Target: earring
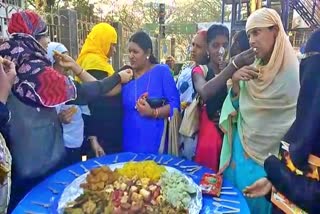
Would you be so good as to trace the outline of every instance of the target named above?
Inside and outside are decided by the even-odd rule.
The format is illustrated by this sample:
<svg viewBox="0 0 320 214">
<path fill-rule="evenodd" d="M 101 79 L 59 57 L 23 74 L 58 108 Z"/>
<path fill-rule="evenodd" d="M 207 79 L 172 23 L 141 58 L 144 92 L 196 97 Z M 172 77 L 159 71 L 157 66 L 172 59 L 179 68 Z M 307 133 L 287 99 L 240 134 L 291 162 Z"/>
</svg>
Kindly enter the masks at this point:
<svg viewBox="0 0 320 214">
<path fill-rule="evenodd" d="M 149 56 L 147 56 L 146 59 L 149 60 Z"/>
</svg>

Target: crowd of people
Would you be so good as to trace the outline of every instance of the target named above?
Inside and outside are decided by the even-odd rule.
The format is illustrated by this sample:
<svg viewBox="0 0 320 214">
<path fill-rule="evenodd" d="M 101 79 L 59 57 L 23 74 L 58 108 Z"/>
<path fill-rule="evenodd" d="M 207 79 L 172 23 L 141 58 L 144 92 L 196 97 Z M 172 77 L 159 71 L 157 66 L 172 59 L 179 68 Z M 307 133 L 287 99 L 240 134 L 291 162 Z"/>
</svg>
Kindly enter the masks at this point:
<svg viewBox="0 0 320 214">
<path fill-rule="evenodd" d="M 168 57 L 167 65 L 158 63 L 153 53 L 152 41 L 146 32 L 135 32 L 128 41 L 129 64 L 115 70 L 109 62 L 115 52 L 117 33 L 113 27 L 106 23 L 100 23 L 93 27 L 86 40 L 76 61 L 68 55 L 68 50 L 63 44 L 49 41 L 47 25 L 39 15 L 30 11 L 23 11 L 13 14 L 9 24 L 10 39 L 0 45 L 0 123 L 1 127 L 0 144 L 0 213 L 11 212 L 27 192 L 52 173 L 67 166 L 81 161 L 83 154 L 90 158 L 121 152 L 150 153 L 168 153 L 192 160 L 217 172 L 243 192 L 252 213 L 282 212 L 269 201 L 276 190 L 307 213 L 316 213 L 320 208 L 320 148 L 318 138 L 320 111 L 318 111 L 320 84 L 316 70 L 320 62 L 320 29 L 314 32 L 307 43 L 300 63 L 296 55 L 277 12 L 272 9 L 262 8 L 251 14 L 246 23 L 246 29 L 235 34 L 230 45 L 228 28 L 222 25 L 215 24 L 197 33 L 192 40 L 191 62 L 185 63 L 175 81 L 173 68 L 174 58 Z"/>
</svg>

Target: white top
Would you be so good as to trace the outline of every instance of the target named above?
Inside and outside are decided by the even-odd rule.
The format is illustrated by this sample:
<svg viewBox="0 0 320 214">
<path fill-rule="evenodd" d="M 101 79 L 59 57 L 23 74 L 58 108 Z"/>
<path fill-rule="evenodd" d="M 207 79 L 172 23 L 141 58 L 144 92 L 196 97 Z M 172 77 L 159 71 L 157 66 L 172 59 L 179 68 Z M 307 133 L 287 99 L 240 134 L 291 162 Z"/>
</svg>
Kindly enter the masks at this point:
<svg viewBox="0 0 320 214">
<path fill-rule="evenodd" d="M 63 138 L 65 147 L 70 148 L 80 148 L 82 145 L 84 137 L 84 122 L 82 116 L 82 114 L 90 115 L 90 111 L 88 107 L 86 106 L 68 105 L 62 104 L 58 106 L 57 105 L 56 110 L 58 114 L 63 110 L 64 110 L 68 109 L 72 107 L 76 107 L 77 111 L 76 112 L 73 116 L 71 122 L 68 124 L 62 124 L 63 130 Z"/>
</svg>

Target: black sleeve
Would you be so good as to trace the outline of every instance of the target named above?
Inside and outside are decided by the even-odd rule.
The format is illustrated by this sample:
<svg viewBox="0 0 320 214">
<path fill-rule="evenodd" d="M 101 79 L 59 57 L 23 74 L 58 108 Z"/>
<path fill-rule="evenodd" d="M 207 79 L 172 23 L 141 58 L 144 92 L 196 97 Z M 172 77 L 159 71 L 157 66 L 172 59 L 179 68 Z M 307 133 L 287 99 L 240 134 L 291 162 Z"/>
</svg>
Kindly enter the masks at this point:
<svg viewBox="0 0 320 214">
<path fill-rule="evenodd" d="M 320 155 L 320 134 L 319 136 L 320 128 L 320 113 L 319 109 L 320 105 L 320 80 L 319 71 L 314 68 L 319 68 L 320 64 L 319 60 L 315 57 L 311 57 L 302 61 L 300 67 L 300 78 L 301 86 L 298 99 L 297 106 L 296 117 L 295 121 L 285 136 L 283 140 L 290 144 L 289 149 L 290 156 L 293 163 L 297 168 L 303 171 L 308 170 L 308 159 L 310 154 L 313 154 L 317 156 Z"/>
<path fill-rule="evenodd" d="M 10 113 L 9 111 L 4 103 L 0 102 L 0 127 L 1 129 L 6 125 L 10 118 Z"/>
<path fill-rule="evenodd" d="M 216 112 L 221 110 L 225 99 L 227 95 L 228 91 L 227 90 L 227 86 L 226 86 L 222 88 L 221 88 L 216 95 L 207 100 L 206 104 L 206 108 L 208 116 L 211 120 L 213 120 L 215 116 Z"/>
<path fill-rule="evenodd" d="M 265 160 L 264 167 L 268 178 L 276 189 L 283 194 L 292 202 L 307 212 L 311 214 L 315 213 L 319 213 L 320 207 L 320 182 L 306 177 L 297 175 L 290 171 L 279 159 L 274 156 L 270 156 Z"/>
<path fill-rule="evenodd" d="M 212 120 L 217 119 L 217 114 L 216 116 L 217 111 L 220 111 L 223 105 L 225 99 L 228 93 L 227 89 L 227 85 L 225 84 L 224 86 L 219 89 L 218 90 L 216 94 L 208 99 L 206 102 L 206 109 L 208 116 L 208 118 Z M 212 79 L 215 78 L 215 75 L 213 70 L 209 68 L 206 79 L 207 82 Z M 218 120 L 217 122 L 219 122 Z"/>
<path fill-rule="evenodd" d="M 110 91 L 117 85 L 121 82 L 121 78 L 119 74 L 115 73 L 114 75 L 93 82 L 75 83 L 76 84 L 77 92 L 77 96 L 76 100 L 68 102 L 67 104 L 83 105 L 87 105 L 87 104 L 100 96 L 104 95 Z"/>
<path fill-rule="evenodd" d="M 96 99 L 91 100 L 88 104 L 88 106 L 90 110 L 90 116 L 85 117 L 84 121 L 85 125 L 85 132 L 86 136 L 99 136 L 101 132 L 101 128 L 107 128 L 103 126 L 107 125 L 100 122 L 108 119 L 104 118 L 109 114 L 116 114 L 116 112 L 113 113 L 109 106 L 110 102 L 112 98 L 107 97 L 103 96 L 99 95 L 101 96 L 96 97 Z M 103 71 L 97 70 L 88 70 L 89 73 L 97 79 L 100 80 L 105 79 L 109 79 L 107 73 Z M 99 127 L 102 126 L 104 127 Z"/>
</svg>

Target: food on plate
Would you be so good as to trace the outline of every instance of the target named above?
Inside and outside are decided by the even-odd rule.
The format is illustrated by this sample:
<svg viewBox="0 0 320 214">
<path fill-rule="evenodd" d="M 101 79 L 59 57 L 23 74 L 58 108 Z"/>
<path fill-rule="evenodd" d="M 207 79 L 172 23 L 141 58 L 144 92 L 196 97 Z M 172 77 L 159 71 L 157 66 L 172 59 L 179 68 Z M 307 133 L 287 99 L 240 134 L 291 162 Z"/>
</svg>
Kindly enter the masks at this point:
<svg viewBox="0 0 320 214">
<path fill-rule="evenodd" d="M 53 50 L 53 54 L 55 55 L 59 55 L 57 56 L 62 55 L 59 51 L 55 50 Z"/>
<path fill-rule="evenodd" d="M 77 111 L 77 107 L 75 106 L 74 106 L 70 107 L 70 109 L 73 116 Z"/>
<path fill-rule="evenodd" d="M 197 193 L 196 192 L 196 188 L 194 186 L 190 185 L 187 179 L 181 174 L 176 172 L 170 173 L 169 174 L 168 172 L 163 174 L 160 180 L 161 185 L 164 198 L 167 202 L 173 205 L 174 207 L 182 209 L 187 209 L 192 199 L 192 195 Z"/>
<path fill-rule="evenodd" d="M 102 191 L 107 185 L 111 184 L 118 179 L 119 175 L 117 172 L 112 171 L 109 167 L 105 166 L 102 167 L 93 169 L 94 170 L 91 170 L 86 179 L 86 183 L 81 184 L 80 187 L 81 187 L 85 190 L 94 191 Z"/>
<path fill-rule="evenodd" d="M 163 173 L 166 172 L 166 168 L 163 166 L 157 164 L 156 162 L 152 161 L 143 161 L 139 162 L 131 162 L 125 163 L 123 167 L 120 169 L 118 169 L 118 173 L 123 176 L 125 176 L 129 178 L 134 178 L 132 177 L 136 176 L 139 178 L 148 178 L 152 180 L 153 181 L 158 181 Z"/>
<path fill-rule="evenodd" d="M 153 161 L 144 161 L 140 162 L 130 162 L 123 165 L 124 167 L 113 170 L 106 166 L 94 169 L 89 172 L 84 183 L 79 186 L 83 188 L 84 192 L 73 201 L 68 203 L 64 208 L 64 214 L 154 214 L 187 214 L 192 197 L 192 195 L 196 193 L 197 189 L 181 174 L 177 172 L 168 172 L 165 167 L 160 166 Z"/>
</svg>

